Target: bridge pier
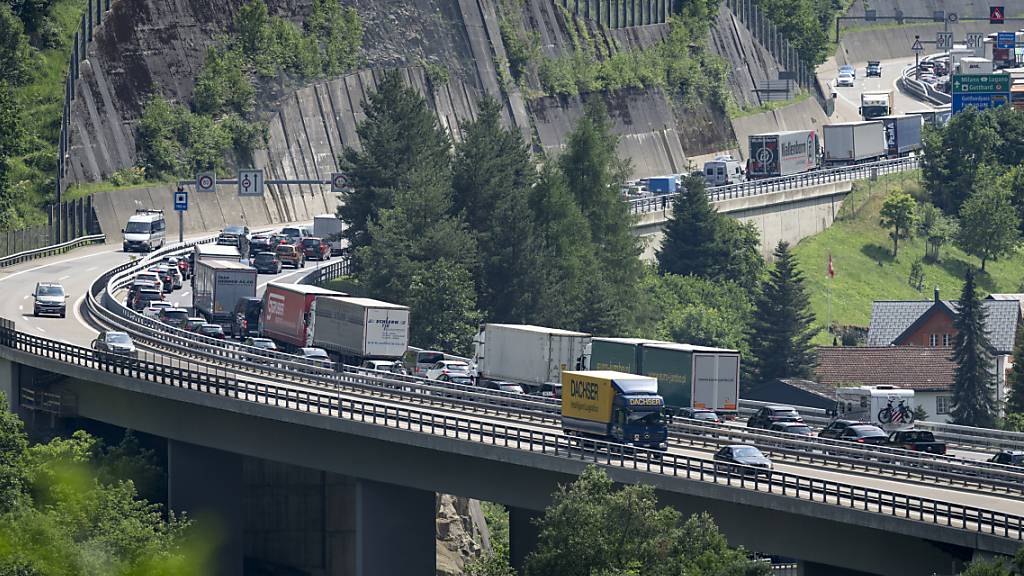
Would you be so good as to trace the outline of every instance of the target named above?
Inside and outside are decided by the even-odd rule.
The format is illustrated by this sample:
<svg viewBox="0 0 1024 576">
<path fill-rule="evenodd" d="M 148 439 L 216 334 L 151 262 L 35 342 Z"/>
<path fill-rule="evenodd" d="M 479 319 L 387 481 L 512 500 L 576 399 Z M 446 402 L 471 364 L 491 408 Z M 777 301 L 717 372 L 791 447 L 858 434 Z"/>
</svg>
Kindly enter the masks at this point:
<svg viewBox="0 0 1024 576">
<path fill-rule="evenodd" d="M 436 507 L 435 493 L 416 489 L 364 480 L 356 482 L 355 526 L 356 530 L 356 576 L 372 576 L 390 574 L 434 574 L 436 570 L 436 550 L 435 529 Z"/>
<path fill-rule="evenodd" d="M 542 513 L 527 509 L 509 506 L 509 553 L 511 565 L 518 573 L 522 574 L 526 558 L 536 547 L 539 535 L 539 530 L 532 522 Z"/>
<path fill-rule="evenodd" d="M 214 532 L 219 539 L 213 560 L 214 573 L 224 576 L 243 576 L 242 503 L 242 456 L 227 452 L 174 440 L 168 440 L 167 468 L 168 488 L 168 507 L 176 512 L 185 511 L 193 518 L 207 526 L 215 527 Z"/>
<path fill-rule="evenodd" d="M 18 413 L 19 373 L 19 365 L 5 358 L 0 358 L 0 391 L 7 399 L 10 411 L 16 414 Z"/>
<path fill-rule="evenodd" d="M 798 572 L 798 576 L 873 576 L 870 574 L 854 570 L 850 570 L 828 565 L 811 562 L 800 562 Z"/>
</svg>

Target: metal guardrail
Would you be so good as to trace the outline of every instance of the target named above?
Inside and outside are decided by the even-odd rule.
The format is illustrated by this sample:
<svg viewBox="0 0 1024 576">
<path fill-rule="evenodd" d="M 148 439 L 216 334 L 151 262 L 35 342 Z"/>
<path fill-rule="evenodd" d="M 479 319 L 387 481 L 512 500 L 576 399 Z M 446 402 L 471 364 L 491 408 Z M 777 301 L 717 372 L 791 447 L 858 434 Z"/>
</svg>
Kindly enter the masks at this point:
<svg viewBox="0 0 1024 576">
<path fill-rule="evenodd" d="M 950 95 L 938 90 L 932 85 L 918 80 L 912 76 L 915 72 L 915 65 L 909 65 L 901 74 L 897 81 L 897 86 L 901 89 L 922 101 L 936 105 L 948 105 L 951 101 Z M 931 55 L 923 58 L 922 61 L 928 61 L 936 59 L 943 55 Z"/>
<path fill-rule="evenodd" d="M 880 175 L 901 172 L 918 168 L 921 160 L 916 156 L 817 170 L 784 177 L 754 180 L 740 183 L 708 188 L 707 193 L 712 202 L 759 195 L 775 192 L 803 188 L 816 185 L 864 179 Z M 680 193 L 672 193 L 629 200 L 630 212 L 635 215 L 667 210 L 671 208 L 673 200 Z"/>
<path fill-rule="evenodd" d="M 28 260 L 65 252 L 71 249 L 81 246 L 105 241 L 105 234 L 95 234 L 81 237 L 62 243 L 24 251 L 0 258 L 0 267 L 5 267 Z"/>
<path fill-rule="evenodd" d="M 768 472 L 765 478 L 747 475 L 757 471 L 741 466 L 724 467 L 709 459 L 662 453 L 598 440 L 579 441 L 564 435 L 460 416 L 452 416 L 369 400 L 345 398 L 333 391 L 317 391 L 248 380 L 233 373 L 209 370 L 208 366 L 184 362 L 174 366 L 143 360 L 130 362 L 97 354 L 88 349 L 15 331 L 13 322 L 3 318 L 0 322 L 0 346 L 101 372 L 117 374 L 150 383 L 169 386 L 333 418 L 488 445 L 504 449 L 538 453 L 549 457 L 595 463 L 610 468 L 629 469 L 658 477 L 682 478 L 873 513 L 1016 541 L 1024 540 L 1024 517 L 1003 512 L 776 471 Z"/>
</svg>

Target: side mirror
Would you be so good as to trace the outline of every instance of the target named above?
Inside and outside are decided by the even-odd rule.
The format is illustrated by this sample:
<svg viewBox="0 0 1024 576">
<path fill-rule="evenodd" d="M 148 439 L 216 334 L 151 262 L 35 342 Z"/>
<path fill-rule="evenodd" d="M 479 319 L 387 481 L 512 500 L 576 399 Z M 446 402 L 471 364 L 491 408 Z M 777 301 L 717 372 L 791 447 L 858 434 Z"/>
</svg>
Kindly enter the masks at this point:
<svg viewBox="0 0 1024 576">
<path fill-rule="evenodd" d="M 121 230 L 122 235 L 123 234 L 125 233 L 125 229 L 123 227 Z"/>
</svg>

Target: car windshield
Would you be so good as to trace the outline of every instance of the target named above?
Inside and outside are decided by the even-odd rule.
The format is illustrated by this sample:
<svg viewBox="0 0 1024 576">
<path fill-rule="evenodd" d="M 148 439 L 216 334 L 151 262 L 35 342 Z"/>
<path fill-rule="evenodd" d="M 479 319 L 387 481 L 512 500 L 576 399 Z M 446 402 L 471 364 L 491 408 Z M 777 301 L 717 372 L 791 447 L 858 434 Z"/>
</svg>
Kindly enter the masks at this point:
<svg viewBox="0 0 1024 576">
<path fill-rule="evenodd" d="M 125 229 L 125 233 L 132 234 L 143 234 L 150 233 L 151 229 L 151 223 L 147 222 L 135 221 L 129 221 Z"/>
<path fill-rule="evenodd" d="M 262 338 L 257 338 L 252 340 L 252 345 L 259 348 L 268 349 L 275 349 L 276 347 L 275 343 L 271 340 Z"/>
<path fill-rule="evenodd" d="M 443 362 L 440 367 L 450 370 L 466 370 L 469 368 L 467 364 L 463 362 Z"/>
<path fill-rule="evenodd" d="M 856 436 L 874 436 L 885 435 L 884 431 L 876 427 L 855 426 L 850 428 Z"/>
<path fill-rule="evenodd" d="M 455 375 L 457 376 L 449 376 L 448 381 L 458 384 L 463 385 L 472 385 L 472 379 L 467 376 Z M 511 390 L 512 387 L 502 386 L 501 389 L 507 392 L 514 392 L 517 390 Z M 520 388 L 519 393 L 523 392 Z"/>
<path fill-rule="evenodd" d="M 433 364 L 443 359 L 443 354 L 439 353 L 420 353 L 417 358 L 417 364 Z"/>
<path fill-rule="evenodd" d="M 185 310 L 164 310 L 163 313 L 164 317 L 169 319 L 176 320 L 187 320 L 187 316 L 188 312 Z"/>
<path fill-rule="evenodd" d="M 106 334 L 106 341 L 111 344 L 128 345 L 132 343 L 132 342 L 128 335 L 124 333 L 116 332 L 112 332 Z"/>
<path fill-rule="evenodd" d="M 734 457 L 758 458 L 763 456 L 757 448 L 753 447 L 745 446 L 747 447 L 738 447 L 733 449 L 733 453 Z"/>
<path fill-rule="evenodd" d="M 223 233 L 228 234 L 239 235 L 244 233 L 244 228 L 237 226 L 227 226 L 223 231 Z"/>
<path fill-rule="evenodd" d="M 776 411 L 775 414 L 778 417 L 791 417 L 795 418 L 800 417 L 798 413 L 794 408 L 789 410 L 784 410 Z"/>
<path fill-rule="evenodd" d="M 293 246 L 284 244 L 277 246 L 276 253 L 279 254 L 290 254 L 293 250 Z"/>
<path fill-rule="evenodd" d="M 692 417 L 696 419 L 709 420 L 713 421 L 718 419 L 717 415 L 712 412 L 695 412 Z"/>
<path fill-rule="evenodd" d="M 812 432 L 809 426 L 792 426 L 790 427 L 784 427 L 782 430 L 785 432 L 796 434 L 809 434 Z"/>
<path fill-rule="evenodd" d="M 256 254 L 255 261 L 260 262 L 267 261 L 271 261 L 275 259 L 275 254 L 268 252 L 261 252 Z"/>
<path fill-rule="evenodd" d="M 317 348 L 303 348 L 303 354 L 306 358 L 315 359 L 328 359 L 328 356 L 324 350 Z"/>
<path fill-rule="evenodd" d="M 308 238 L 303 240 L 303 245 L 307 247 L 315 247 L 319 245 L 320 244 L 320 240 L 318 239 Z"/>
<path fill-rule="evenodd" d="M 281 230 L 281 234 L 285 236 L 296 237 L 300 236 L 302 234 L 298 228 L 285 228 Z"/>
<path fill-rule="evenodd" d="M 62 286 L 54 285 L 40 285 L 37 291 L 37 296 L 64 296 L 64 291 Z"/>
<path fill-rule="evenodd" d="M 204 332 L 217 333 L 221 333 L 224 331 L 220 325 L 211 325 L 207 324 L 202 326 L 201 326 L 200 330 Z"/>
<path fill-rule="evenodd" d="M 502 384 L 504 385 L 499 385 L 499 389 L 504 392 L 514 393 L 518 393 L 520 394 L 524 393 L 522 386 L 515 384 Z M 449 380 L 462 384 L 463 383 L 468 383 L 470 379 L 467 377 L 458 376 L 460 377 L 453 377 Z M 460 380 L 466 380 L 464 382 Z"/>
</svg>

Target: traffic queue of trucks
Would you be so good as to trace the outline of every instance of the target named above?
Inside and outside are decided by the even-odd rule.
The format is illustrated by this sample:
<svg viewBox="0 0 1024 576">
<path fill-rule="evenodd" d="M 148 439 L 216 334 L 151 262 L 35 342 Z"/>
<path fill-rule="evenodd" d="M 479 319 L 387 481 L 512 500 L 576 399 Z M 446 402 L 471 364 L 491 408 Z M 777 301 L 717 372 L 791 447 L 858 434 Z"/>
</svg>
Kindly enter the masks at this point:
<svg viewBox="0 0 1024 576">
<path fill-rule="evenodd" d="M 231 323 L 236 303 L 241 299 L 256 297 L 257 270 L 239 262 L 209 259 L 197 259 L 195 263 L 193 282 L 193 305 L 209 322 L 221 324 Z"/>
</svg>

